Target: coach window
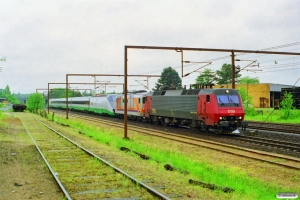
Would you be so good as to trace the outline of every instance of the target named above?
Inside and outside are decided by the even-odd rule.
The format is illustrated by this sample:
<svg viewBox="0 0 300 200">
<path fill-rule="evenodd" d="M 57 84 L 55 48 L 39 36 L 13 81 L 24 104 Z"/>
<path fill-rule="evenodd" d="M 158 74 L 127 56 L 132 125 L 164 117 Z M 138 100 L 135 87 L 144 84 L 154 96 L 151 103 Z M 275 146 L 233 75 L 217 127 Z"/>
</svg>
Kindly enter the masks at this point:
<svg viewBox="0 0 300 200">
<path fill-rule="evenodd" d="M 210 95 L 206 95 L 206 102 L 210 102 Z"/>
</svg>

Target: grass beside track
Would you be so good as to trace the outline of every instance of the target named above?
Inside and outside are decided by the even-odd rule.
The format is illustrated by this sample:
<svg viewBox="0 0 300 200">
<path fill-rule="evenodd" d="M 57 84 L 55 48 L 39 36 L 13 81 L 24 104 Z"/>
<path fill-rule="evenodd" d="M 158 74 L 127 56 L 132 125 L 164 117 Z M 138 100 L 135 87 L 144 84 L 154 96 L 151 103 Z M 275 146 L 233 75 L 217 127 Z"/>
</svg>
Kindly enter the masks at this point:
<svg viewBox="0 0 300 200">
<path fill-rule="evenodd" d="M 265 122 L 263 121 L 277 123 L 296 124 L 299 124 L 300 120 L 300 110 L 291 110 L 290 113 L 291 117 L 288 119 L 283 119 L 282 116 L 282 110 L 275 110 L 272 108 L 257 108 L 256 111 L 259 111 L 259 114 L 254 116 L 251 116 L 246 114 L 245 116 L 245 120 L 252 121 L 254 121 Z"/>
<path fill-rule="evenodd" d="M 55 121 L 59 123 L 67 124 L 89 137 L 101 143 L 108 144 L 113 148 L 120 149 L 120 147 L 126 147 L 132 150 L 146 155 L 151 157 L 151 160 L 156 163 L 156 161 L 174 166 L 179 169 L 179 171 L 189 171 L 189 177 L 193 179 L 221 186 L 227 186 L 235 190 L 234 192 L 226 194 L 219 190 L 214 191 L 217 199 L 243 199 L 247 200 L 258 199 L 277 199 L 276 194 L 280 192 L 298 192 L 299 194 L 300 189 L 299 185 L 291 186 L 278 185 L 276 182 L 266 182 L 255 177 L 249 176 L 246 171 L 240 168 L 219 164 L 211 164 L 202 159 L 200 159 L 192 154 L 184 154 L 180 148 L 175 144 L 157 145 L 155 142 L 155 137 L 150 139 L 154 141 L 149 146 L 149 137 L 138 135 L 131 137 L 130 140 L 125 140 L 117 134 L 115 129 L 102 128 L 94 126 L 87 126 L 79 120 L 66 119 L 58 117 L 55 117 Z M 296 182 L 300 180 L 300 172 L 295 172 L 295 176 L 293 178 Z"/>
</svg>

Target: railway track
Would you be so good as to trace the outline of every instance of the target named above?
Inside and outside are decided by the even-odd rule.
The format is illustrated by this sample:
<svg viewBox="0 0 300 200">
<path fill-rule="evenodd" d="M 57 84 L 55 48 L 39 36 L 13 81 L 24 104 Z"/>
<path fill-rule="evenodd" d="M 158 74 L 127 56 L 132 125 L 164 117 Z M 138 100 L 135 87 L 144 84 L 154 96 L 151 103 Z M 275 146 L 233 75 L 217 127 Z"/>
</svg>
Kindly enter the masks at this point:
<svg viewBox="0 0 300 200">
<path fill-rule="evenodd" d="M 250 121 L 252 122 L 249 122 L 248 128 L 252 129 L 261 130 L 274 131 L 286 133 L 299 134 L 300 134 L 300 125 L 292 124 L 288 124 L 272 123 L 268 123 L 256 122 Z"/>
<path fill-rule="evenodd" d="M 262 145 L 275 148 L 297 152 L 300 152 L 300 144 L 298 143 L 285 142 L 283 141 L 269 139 L 256 137 L 248 136 L 240 136 L 242 137 L 238 137 L 234 138 L 234 139 L 250 143 L 259 144 L 257 145 Z"/>
<path fill-rule="evenodd" d="M 67 199 L 94 199 L 101 198 L 124 199 L 170 199 L 156 190 L 111 164 L 111 163 L 73 141 L 71 139 L 55 130 L 37 119 L 24 117 L 19 113 L 19 117 L 28 133 L 34 142 L 38 150 L 48 167 L 57 183 Z"/>
<path fill-rule="evenodd" d="M 270 153 L 254 150 L 226 144 L 201 139 L 182 135 L 174 134 L 167 132 L 150 129 L 129 125 L 128 127 L 130 130 L 149 135 L 168 139 L 188 144 L 206 148 L 226 153 L 234 155 L 239 156 L 270 163 L 276 165 L 299 170 L 300 168 L 300 159 L 288 156 L 277 154 Z M 112 126 L 111 121 L 101 119 L 93 117 L 79 115 L 70 113 L 69 117 L 79 118 L 85 120 L 92 121 L 97 123 L 101 122 L 102 124 L 106 124 Z M 113 126 L 117 128 L 123 129 L 124 127 L 122 123 L 118 123 L 114 122 Z M 286 147 L 286 143 L 284 146 L 282 143 L 281 148 Z M 272 145 L 269 141 L 266 145 Z M 248 137 L 248 141 L 251 139 Z"/>
</svg>

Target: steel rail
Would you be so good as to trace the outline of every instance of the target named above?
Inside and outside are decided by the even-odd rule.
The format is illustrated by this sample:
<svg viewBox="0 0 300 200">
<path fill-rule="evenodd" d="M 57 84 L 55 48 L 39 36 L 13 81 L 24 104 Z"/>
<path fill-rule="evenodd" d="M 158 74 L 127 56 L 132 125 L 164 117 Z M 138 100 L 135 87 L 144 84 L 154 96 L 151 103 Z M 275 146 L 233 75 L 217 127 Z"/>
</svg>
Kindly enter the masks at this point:
<svg viewBox="0 0 300 200">
<path fill-rule="evenodd" d="M 285 133 L 296 134 L 300 134 L 300 130 L 294 130 L 281 128 L 269 127 L 264 127 L 258 126 L 248 125 L 248 127 L 246 128 L 252 129 L 256 131 L 275 131 Z"/>
<path fill-rule="evenodd" d="M 234 139 L 242 141 L 247 142 L 253 143 L 261 145 L 268 145 L 272 147 L 277 147 L 282 148 L 289 149 L 297 151 L 300 151 L 300 144 L 287 142 L 282 142 L 278 140 L 274 140 L 262 138 L 256 137 L 240 136 L 242 137 L 234 138 Z"/>
<path fill-rule="evenodd" d="M 96 158 L 108 166 L 112 168 L 117 172 L 122 174 L 126 177 L 127 177 L 136 184 L 140 185 L 145 188 L 148 192 L 157 197 L 161 199 L 170 200 L 168 197 L 160 193 L 154 189 L 150 187 L 142 182 L 131 176 L 122 170 L 111 164 L 105 160 L 101 158 L 87 149 L 83 147 L 82 146 L 66 137 L 62 134 L 52 128 L 35 118 L 33 119 L 35 120 L 60 136 L 73 144 L 78 147 L 85 152 L 90 155 Z"/>
<path fill-rule="evenodd" d="M 65 196 L 68 200 L 72 200 L 72 199 L 67 191 L 59 179 L 54 171 L 51 167 L 49 163 L 43 154 L 38 145 L 30 133 L 22 119 L 19 116 L 19 118 L 27 132 L 31 138 L 35 145 L 35 146 L 42 157 L 47 166 L 51 173 L 54 178 L 55 178 L 56 182 L 61 189 Z"/>
<path fill-rule="evenodd" d="M 259 122 L 257 122 L 249 121 L 249 123 L 248 127 L 251 128 L 259 130 L 280 131 L 280 132 L 296 134 L 300 134 L 300 126 L 296 124 L 285 124 L 275 123 L 271 123 L 263 122 L 265 123 Z"/>
</svg>

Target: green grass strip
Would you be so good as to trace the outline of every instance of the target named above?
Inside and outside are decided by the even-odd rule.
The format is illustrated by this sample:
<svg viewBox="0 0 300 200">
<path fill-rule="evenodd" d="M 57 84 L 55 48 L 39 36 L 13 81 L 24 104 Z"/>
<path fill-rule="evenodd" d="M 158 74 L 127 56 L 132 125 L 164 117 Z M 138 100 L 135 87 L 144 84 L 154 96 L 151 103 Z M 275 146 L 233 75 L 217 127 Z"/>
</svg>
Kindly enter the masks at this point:
<svg viewBox="0 0 300 200">
<path fill-rule="evenodd" d="M 176 148 L 170 147 L 170 149 L 162 149 L 158 146 L 146 146 L 137 138 L 132 138 L 129 140 L 124 140 L 123 138 L 115 136 L 111 130 L 106 130 L 95 127 L 85 125 L 81 122 L 77 122 L 72 120 L 68 120 L 61 118 L 57 120 L 61 123 L 69 124 L 72 127 L 79 130 L 87 136 L 92 138 L 104 144 L 109 143 L 111 147 L 118 149 L 123 146 L 129 148 L 134 151 L 150 156 L 152 160 L 158 161 L 164 164 L 169 164 L 183 170 L 187 170 L 192 177 L 197 180 L 222 186 L 227 186 L 234 189 L 234 193 L 230 194 L 230 199 L 277 199 L 276 194 L 280 192 L 287 192 L 296 191 L 297 186 L 294 188 L 288 188 L 279 186 L 273 183 L 267 183 L 257 178 L 250 177 L 239 168 L 216 165 L 209 164 L 203 160 L 196 159 L 191 156 L 182 155 Z M 220 190 L 215 192 L 221 192 Z"/>
</svg>

